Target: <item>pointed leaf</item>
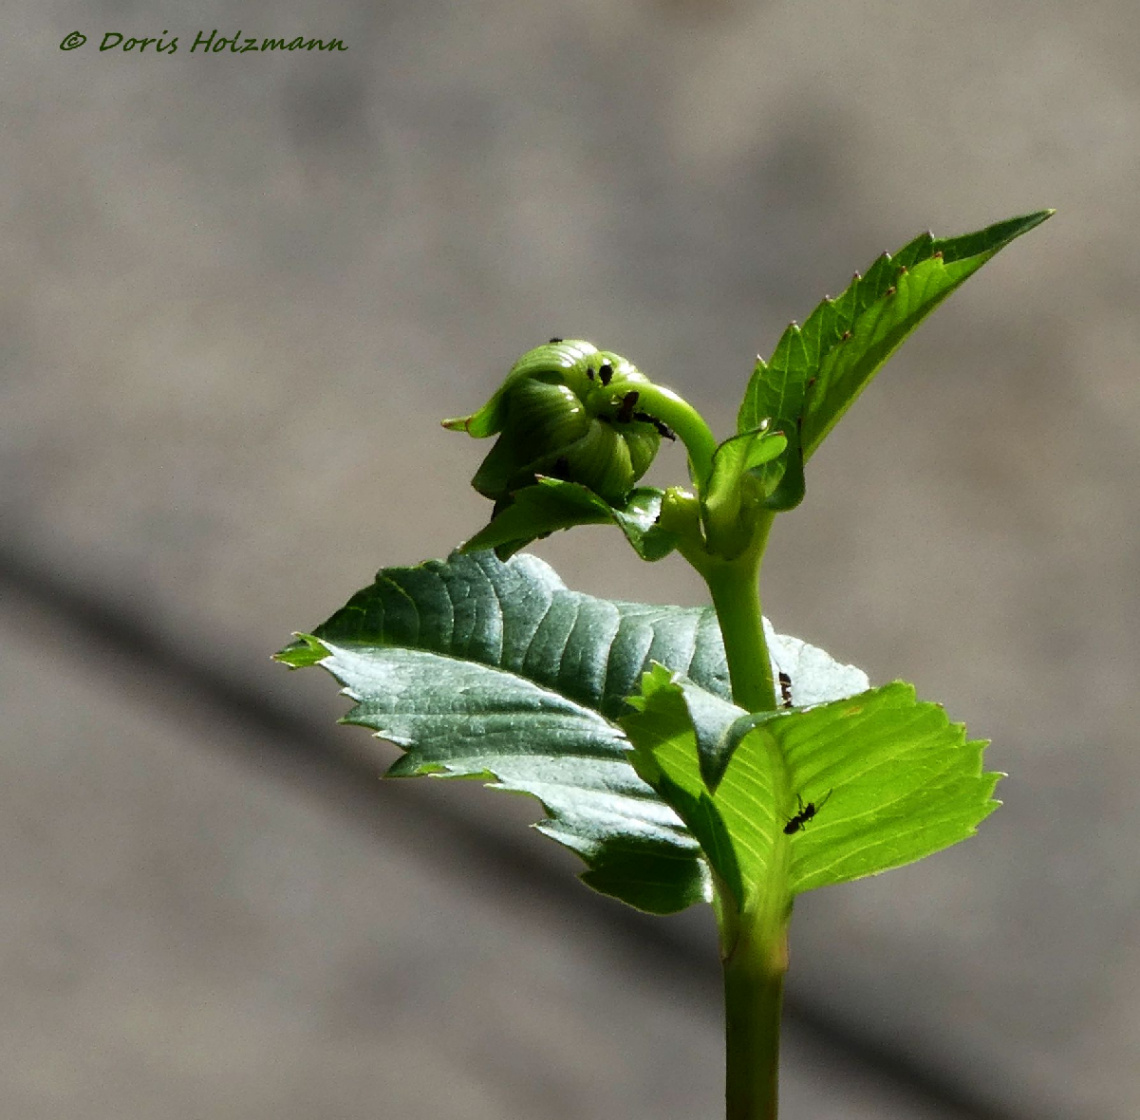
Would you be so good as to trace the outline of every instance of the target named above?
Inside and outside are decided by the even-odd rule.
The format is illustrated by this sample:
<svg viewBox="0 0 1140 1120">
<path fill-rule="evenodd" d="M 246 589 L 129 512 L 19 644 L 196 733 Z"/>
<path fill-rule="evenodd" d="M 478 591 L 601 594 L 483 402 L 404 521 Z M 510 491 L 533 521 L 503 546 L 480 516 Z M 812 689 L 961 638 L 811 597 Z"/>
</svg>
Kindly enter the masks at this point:
<svg viewBox="0 0 1140 1120">
<path fill-rule="evenodd" d="M 641 694 L 630 698 L 630 705 L 635 710 L 620 720 L 632 744 L 631 761 L 638 774 L 672 806 L 697 840 L 710 864 L 739 901 L 745 894 L 745 880 L 737 853 L 737 839 L 729 834 L 725 821 L 702 777 L 697 738 L 682 689 L 674 674 L 661 665 L 655 665 L 642 679 Z M 724 701 L 716 701 L 735 713 L 740 711 Z"/>
<path fill-rule="evenodd" d="M 916 700 L 913 685 L 897 682 L 851 698 L 768 724 L 784 750 L 794 790 L 809 804 L 830 797 L 817 816 L 792 836 L 791 887 L 794 893 L 856 879 L 915 861 L 973 835 L 978 824 L 1000 804 L 991 798 L 1000 774 L 983 772 L 982 757 L 987 741 L 967 740 L 963 724 L 950 722 L 942 706 Z"/>
<path fill-rule="evenodd" d="M 937 305 L 1001 249 L 1048 218 L 1053 211 L 1043 211 L 999 223 L 977 232 L 941 241 L 925 233 L 904 246 L 894 257 L 884 253 L 862 277 L 858 276 L 840 298 L 823 300 L 801 328 L 793 323 L 785 332 L 768 364 L 759 358 L 738 416 L 739 430 L 748 431 L 766 417 L 802 417 L 801 441 L 805 461 L 898 346 Z"/>
<path fill-rule="evenodd" d="M 688 718 L 695 734 L 699 768 L 701 779 L 710 792 L 715 792 L 734 751 L 745 731 L 776 713 L 747 714 L 735 705 L 703 690 L 684 677 L 674 674 L 674 679 L 681 692 Z"/>
</svg>

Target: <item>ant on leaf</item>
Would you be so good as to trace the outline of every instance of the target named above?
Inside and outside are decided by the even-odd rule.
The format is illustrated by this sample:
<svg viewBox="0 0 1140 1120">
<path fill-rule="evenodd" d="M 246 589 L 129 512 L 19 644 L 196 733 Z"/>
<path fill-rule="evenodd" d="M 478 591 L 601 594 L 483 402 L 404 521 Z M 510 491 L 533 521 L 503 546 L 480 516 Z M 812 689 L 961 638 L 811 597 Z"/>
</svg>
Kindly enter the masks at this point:
<svg viewBox="0 0 1140 1120">
<path fill-rule="evenodd" d="M 818 805 L 812 802 L 804 803 L 801 796 L 797 792 L 797 799 L 799 807 L 797 814 L 790 819 L 784 827 L 783 832 L 788 835 L 794 834 L 802 829 L 807 822 L 813 819 L 834 792 L 830 789 L 827 794 L 822 798 Z"/>
</svg>

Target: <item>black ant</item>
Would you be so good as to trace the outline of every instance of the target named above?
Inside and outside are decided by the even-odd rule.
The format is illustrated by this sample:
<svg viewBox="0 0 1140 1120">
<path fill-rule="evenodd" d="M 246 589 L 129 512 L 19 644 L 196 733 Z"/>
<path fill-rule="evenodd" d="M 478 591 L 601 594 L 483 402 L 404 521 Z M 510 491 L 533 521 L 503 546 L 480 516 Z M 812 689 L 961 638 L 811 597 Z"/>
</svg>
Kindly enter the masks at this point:
<svg viewBox="0 0 1140 1120">
<path fill-rule="evenodd" d="M 799 806 L 799 812 L 789 820 L 782 831 L 788 835 L 794 834 L 803 828 L 805 824 L 815 816 L 831 796 L 833 790 L 829 790 L 817 806 L 814 802 L 809 802 L 805 805 L 801 797 L 797 792 L 797 799 Z"/>
<path fill-rule="evenodd" d="M 633 417 L 633 411 L 640 394 L 636 391 L 631 391 L 623 397 L 618 413 L 615 418 L 617 422 L 622 424 L 629 423 Z"/>
<path fill-rule="evenodd" d="M 779 684 L 784 708 L 792 708 L 791 680 L 790 676 L 781 670 L 778 674 Z"/>
<path fill-rule="evenodd" d="M 662 422 L 648 413 L 641 411 L 633 412 L 633 419 L 642 422 L 650 424 L 655 427 L 660 436 L 675 441 L 676 437 L 674 432 L 666 425 Z"/>
<path fill-rule="evenodd" d="M 558 337 L 553 337 L 549 339 L 549 344 L 555 344 L 562 343 L 565 339 Z"/>
</svg>

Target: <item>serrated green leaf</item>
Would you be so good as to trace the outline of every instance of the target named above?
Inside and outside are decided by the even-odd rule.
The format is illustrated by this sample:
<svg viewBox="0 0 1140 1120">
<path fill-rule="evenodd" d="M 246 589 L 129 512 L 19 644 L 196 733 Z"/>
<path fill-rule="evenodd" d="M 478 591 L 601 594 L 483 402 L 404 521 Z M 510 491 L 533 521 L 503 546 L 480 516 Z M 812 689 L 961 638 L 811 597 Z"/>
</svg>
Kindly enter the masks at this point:
<svg viewBox="0 0 1140 1120">
<path fill-rule="evenodd" d="M 916 702 L 913 686 L 900 682 L 815 708 L 752 715 L 713 697 L 696 707 L 697 686 L 659 667 L 644 676 L 641 696 L 630 700 L 636 710 L 619 721 L 633 745 L 634 768 L 676 809 L 743 910 L 773 891 L 786 891 L 789 898 L 806 890 L 856 879 L 915 861 L 969 836 L 998 803 L 990 799 L 999 774 L 982 772 L 983 741 L 966 741 L 963 725 L 950 723 L 940 705 Z M 709 758 L 716 780 L 709 782 Z"/>
<path fill-rule="evenodd" d="M 660 489 L 645 487 L 635 488 L 621 504 L 612 504 L 584 485 L 540 475 L 535 484 L 516 491 L 509 502 L 496 512 L 490 523 L 463 546 L 463 550 L 469 552 L 493 548 L 501 559 L 505 559 L 530 543 L 553 532 L 584 524 L 617 524 L 642 559 L 654 561 L 666 556 L 676 547 L 676 535 L 661 528 L 658 522 L 663 494 Z"/>
<path fill-rule="evenodd" d="M 913 685 L 897 682 L 855 697 L 803 713 L 786 724 L 767 724 L 781 742 L 795 790 L 808 802 L 816 803 L 832 791 L 824 811 L 792 836 L 791 890 L 795 893 L 859 878 L 916 861 L 973 835 L 978 824 L 1000 804 L 991 797 L 1001 773 L 982 771 L 984 740 L 967 740 L 964 724 L 950 722 L 941 705 L 916 700 Z"/>
<path fill-rule="evenodd" d="M 292 667 L 319 664 L 333 674 L 356 703 L 345 721 L 365 725 L 406 750 L 389 773 L 485 778 L 499 788 L 527 793 L 541 800 L 550 817 L 536 827 L 581 855 L 589 867 L 582 877 L 592 887 L 648 911 L 667 914 L 709 897 L 708 869 L 700 847 L 673 809 L 639 778 L 629 762 L 628 743 L 617 721 L 644 671 L 655 661 L 685 674 L 714 697 L 729 699 L 729 680 L 719 628 L 713 610 L 606 601 L 567 590 L 551 567 L 532 555 L 521 554 L 504 563 L 487 551 L 406 568 L 387 569 L 325 623 L 276 655 Z M 776 670 L 791 674 L 798 695 L 831 699 L 865 689 L 866 676 L 796 639 L 782 639 L 767 629 Z"/>
<path fill-rule="evenodd" d="M 835 424 L 899 345 L 937 305 L 1001 249 L 1048 218 L 1053 211 L 1043 211 L 999 223 L 974 233 L 939 241 L 928 233 L 915 238 L 892 257 L 885 253 L 837 299 L 825 299 L 801 326 L 793 324 L 784 332 L 769 363 L 759 358 L 739 413 L 739 431 L 751 430 L 766 418 L 802 418 L 801 440 L 804 460 L 808 459 Z"/>
</svg>

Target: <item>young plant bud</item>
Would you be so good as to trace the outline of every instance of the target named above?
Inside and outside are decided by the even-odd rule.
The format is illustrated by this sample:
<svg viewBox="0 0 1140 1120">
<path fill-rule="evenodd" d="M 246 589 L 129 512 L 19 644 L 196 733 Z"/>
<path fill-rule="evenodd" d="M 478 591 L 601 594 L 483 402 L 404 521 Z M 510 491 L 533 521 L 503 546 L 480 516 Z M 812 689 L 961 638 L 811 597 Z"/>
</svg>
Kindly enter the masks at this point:
<svg viewBox="0 0 1140 1120">
<path fill-rule="evenodd" d="M 651 384 L 630 362 L 611 352 L 599 351 L 589 342 L 570 340 L 543 345 L 522 355 L 500 388 L 484 407 L 469 417 L 443 421 L 448 429 L 465 431 L 476 438 L 499 437 L 472 480 L 475 490 L 498 503 L 535 481 L 536 475 L 551 475 L 584 485 L 609 502 L 620 503 L 650 466 L 660 446 L 659 422 L 643 409 L 635 410 L 640 388 Z"/>
</svg>

